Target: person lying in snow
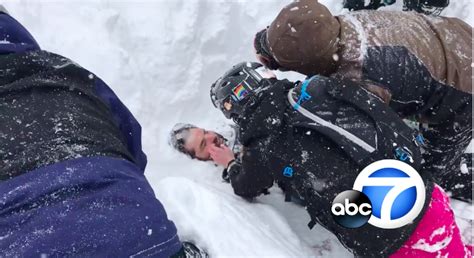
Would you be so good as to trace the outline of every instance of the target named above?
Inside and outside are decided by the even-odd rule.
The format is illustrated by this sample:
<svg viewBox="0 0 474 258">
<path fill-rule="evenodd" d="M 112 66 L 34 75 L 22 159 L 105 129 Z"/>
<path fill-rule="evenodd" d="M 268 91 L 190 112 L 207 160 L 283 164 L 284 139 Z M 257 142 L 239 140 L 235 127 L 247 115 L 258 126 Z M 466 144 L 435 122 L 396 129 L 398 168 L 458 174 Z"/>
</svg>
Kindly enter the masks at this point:
<svg viewBox="0 0 474 258">
<path fill-rule="evenodd" d="M 186 253 L 199 253 L 193 245 L 180 242 L 174 223 L 168 219 L 162 204 L 157 200 L 151 187 L 143 174 L 147 161 L 141 146 L 141 128 L 138 122 L 107 85 L 98 77 L 65 57 L 42 50 L 28 31 L 3 9 L 0 13 L 0 107 L 0 207 L 0 256 L 10 257 L 69 256 L 92 257 L 171 257 L 186 257 Z"/>
<path fill-rule="evenodd" d="M 215 164 L 224 167 L 222 174 L 222 178 L 224 181 L 229 182 L 228 171 L 234 169 L 240 169 L 236 160 L 240 159 L 241 145 L 238 141 L 238 131 L 236 127 L 232 127 L 232 131 L 228 139 L 216 132 L 195 126 L 196 125 L 181 123 L 177 123 L 172 129 L 170 133 L 170 145 L 180 152 L 189 156 L 190 158 L 202 161 L 211 161 Z"/>
<path fill-rule="evenodd" d="M 359 11 L 337 16 L 333 16 L 326 7 L 315 0 L 302 0 L 293 2 L 281 10 L 270 26 L 256 34 L 254 46 L 258 60 L 271 69 L 291 70 L 310 76 L 318 74 L 335 78 L 343 78 L 357 81 L 359 85 L 380 97 L 401 117 L 414 119 L 420 123 L 427 146 L 424 156 L 426 170 L 434 174 L 437 183 L 450 192 L 454 198 L 472 202 L 472 169 L 467 172 L 460 170 L 461 158 L 472 138 L 472 27 L 456 18 L 426 16 L 415 12 Z"/>
<path fill-rule="evenodd" d="M 410 128 L 387 106 L 377 97 L 352 81 L 316 76 L 301 83 L 294 83 L 287 80 L 264 79 L 254 70 L 262 65 L 255 63 L 242 63 L 236 65 L 216 81 L 211 88 L 211 99 L 214 105 L 239 126 L 239 140 L 243 146 L 240 172 L 229 174 L 231 184 L 236 194 L 246 198 L 254 198 L 273 185 L 276 180 L 284 181 L 304 201 L 313 225 L 317 222 L 337 236 L 341 243 L 357 256 L 382 256 L 403 257 L 407 255 L 427 256 L 446 255 L 457 257 L 470 256 L 472 247 L 463 243 L 451 209 L 448 196 L 432 179 L 430 174 L 424 171 L 420 173 L 426 187 L 426 201 L 422 211 L 415 221 L 400 228 L 387 230 L 367 224 L 357 229 L 349 229 L 339 226 L 334 220 L 330 212 L 333 199 L 341 192 L 351 189 L 358 174 L 366 165 L 381 159 L 397 159 L 404 160 L 417 170 L 422 166 L 421 150 L 422 138 Z M 292 170 L 291 176 L 284 173 L 288 167 Z"/>
<path fill-rule="evenodd" d="M 223 167 L 222 178 L 225 182 L 230 183 L 229 174 L 239 174 L 241 169 L 241 156 L 242 146 L 238 139 L 238 135 L 239 131 L 237 127 L 233 125 L 231 131 L 227 138 L 216 132 L 195 126 L 195 125 L 183 123 L 177 123 L 171 130 L 169 139 L 171 147 L 193 159 L 204 161 L 211 161 L 216 165 Z M 284 182 L 278 181 L 278 186 L 285 194 L 285 201 L 292 202 L 302 205 L 304 200 L 298 199 L 297 195 L 292 194 L 289 188 L 285 186 Z M 269 193 L 266 189 L 262 193 L 267 194 Z"/>
</svg>

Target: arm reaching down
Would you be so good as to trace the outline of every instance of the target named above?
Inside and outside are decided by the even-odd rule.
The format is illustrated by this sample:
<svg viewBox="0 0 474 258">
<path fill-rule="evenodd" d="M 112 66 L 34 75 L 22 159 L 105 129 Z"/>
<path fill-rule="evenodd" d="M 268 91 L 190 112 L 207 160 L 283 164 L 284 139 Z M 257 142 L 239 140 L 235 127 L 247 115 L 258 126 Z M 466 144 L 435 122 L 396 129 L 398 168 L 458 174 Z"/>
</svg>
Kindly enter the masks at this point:
<svg viewBox="0 0 474 258">
<path fill-rule="evenodd" d="M 252 147 L 248 148 L 244 148 L 241 163 L 238 158 L 230 163 L 227 169 L 232 187 L 233 187 L 235 194 L 245 198 L 253 198 L 263 193 L 273 185 L 274 178 L 266 165 L 265 167 L 266 162 L 260 151 Z"/>
</svg>

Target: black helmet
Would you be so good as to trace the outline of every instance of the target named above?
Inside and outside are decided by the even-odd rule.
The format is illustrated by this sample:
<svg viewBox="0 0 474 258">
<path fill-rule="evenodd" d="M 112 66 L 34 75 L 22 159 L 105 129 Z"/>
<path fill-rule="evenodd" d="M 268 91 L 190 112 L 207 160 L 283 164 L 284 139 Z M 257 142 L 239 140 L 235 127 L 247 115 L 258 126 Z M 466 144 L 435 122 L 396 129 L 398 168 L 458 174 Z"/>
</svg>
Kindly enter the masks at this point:
<svg viewBox="0 0 474 258">
<path fill-rule="evenodd" d="M 210 96 L 215 107 L 220 109 L 226 117 L 234 119 L 240 115 L 243 110 L 243 106 L 248 102 L 250 98 L 254 97 L 256 93 L 260 91 L 263 85 L 262 83 L 263 77 L 255 70 L 263 66 L 261 64 L 254 62 L 243 62 L 235 65 L 215 82 L 211 85 Z"/>
</svg>

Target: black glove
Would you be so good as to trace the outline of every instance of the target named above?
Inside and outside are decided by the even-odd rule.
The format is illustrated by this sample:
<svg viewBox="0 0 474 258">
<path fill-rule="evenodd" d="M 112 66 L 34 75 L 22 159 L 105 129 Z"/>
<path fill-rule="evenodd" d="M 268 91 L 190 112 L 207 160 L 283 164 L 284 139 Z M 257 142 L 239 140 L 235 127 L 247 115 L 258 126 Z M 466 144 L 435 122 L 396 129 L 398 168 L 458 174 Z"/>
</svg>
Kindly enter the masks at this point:
<svg viewBox="0 0 474 258">
<path fill-rule="evenodd" d="M 375 10 L 383 6 L 386 6 L 394 4 L 397 0 L 371 0 L 369 4 L 365 6 L 365 0 L 344 0 L 343 3 L 343 7 L 348 9 L 351 11 L 364 10 Z"/>
<path fill-rule="evenodd" d="M 439 15 L 449 4 L 449 0 L 404 0 L 404 10 L 407 11 L 414 11 L 425 14 L 430 15 Z"/>
</svg>

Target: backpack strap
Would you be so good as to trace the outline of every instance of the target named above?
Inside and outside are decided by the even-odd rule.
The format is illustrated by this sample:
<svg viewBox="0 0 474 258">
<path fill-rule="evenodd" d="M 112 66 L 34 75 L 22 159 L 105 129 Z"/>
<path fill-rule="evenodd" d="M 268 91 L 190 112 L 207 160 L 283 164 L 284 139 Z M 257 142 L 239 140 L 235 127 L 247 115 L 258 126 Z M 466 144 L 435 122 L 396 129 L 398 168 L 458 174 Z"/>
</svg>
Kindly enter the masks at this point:
<svg viewBox="0 0 474 258">
<path fill-rule="evenodd" d="M 378 151 L 384 153 L 384 158 L 394 158 L 386 155 L 392 149 L 393 156 L 397 159 L 405 162 L 417 169 L 421 166 L 422 157 L 420 147 L 424 145 L 424 140 L 422 135 L 416 130 L 411 128 L 401 119 L 397 113 L 381 100 L 377 97 L 371 95 L 371 93 L 362 87 L 351 81 L 337 81 L 330 87 L 328 87 L 328 94 L 335 98 L 355 106 L 366 114 L 373 120 L 376 125 L 378 142 Z"/>
<path fill-rule="evenodd" d="M 302 115 L 305 119 L 294 120 L 291 124 L 295 127 L 301 127 L 317 131 L 321 133 L 336 143 L 357 163 L 363 165 L 368 165 L 373 159 L 373 157 L 376 151 L 376 146 L 373 146 L 362 139 L 343 128 L 323 119 L 305 108 L 296 102 L 293 97 L 295 94 L 292 88 L 288 93 L 288 100 L 291 106 Z"/>
<path fill-rule="evenodd" d="M 295 102 L 297 94 L 294 88 L 289 91 L 287 96 L 289 103 L 301 116 L 298 118 L 294 118 L 289 122 L 294 126 L 316 130 L 330 139 L 343 149 L 355 162 L 364 167 L 380 159 L 398 159 L 407 163 L 418 169 L 421 165 L 421 155 L 420 146 L 423 141 L 422 137 L 415 132 L 405 124 L 393 110 L 380 100 L 358 85 L 353 82 L 336 80 L 332 78 L 318 77 L 315 76 L 303 82 L 301 89 L 301 94 Z M 329 96 L 356 108 L 367 115 L 374 122 L 376 133 L 376 146 L 355 135 L 349 131 L 326 120 L 304 107 L 303 103 L 311 99 L 311 88 L 308 89 L 308 84 L 317 77 L 322 81 L 318 87 L 325 87 L 325 90 Z"/>
<path fill-rule="evenodd" d="M 292 104 L 292 105 L 294 109 L 298 109 L 302 103 L 303 102 L 311 99 L 311 95 L 307 93 L 307 88 L 310 82 L 314 79 L 319 77 L 320 76 L 316 75 L 306 80 L 302 83 L 301 92 L 301 94 L 296 103 Z"/>
<path fill-rule="evenodd" d="M 328 93 L 335 98 L 351 104 L 362 110 L 365 113 L 378 125 L 387 125 L 391 126 L 392 130 L 408 141 L 412 141 L 416 136 L 413 129 L 409 128 L 400 118 L 395 112 L 378 98 L 376 97 L 371 98 L 369 94 L 373 94 L 360 86 L 356 85 L 347 85 L 342 82 L 334 84 L 334 87 L 328 88 Z M 380 121 L 390 121 L 390 123 L 384 123 Z"/>
</svg>

